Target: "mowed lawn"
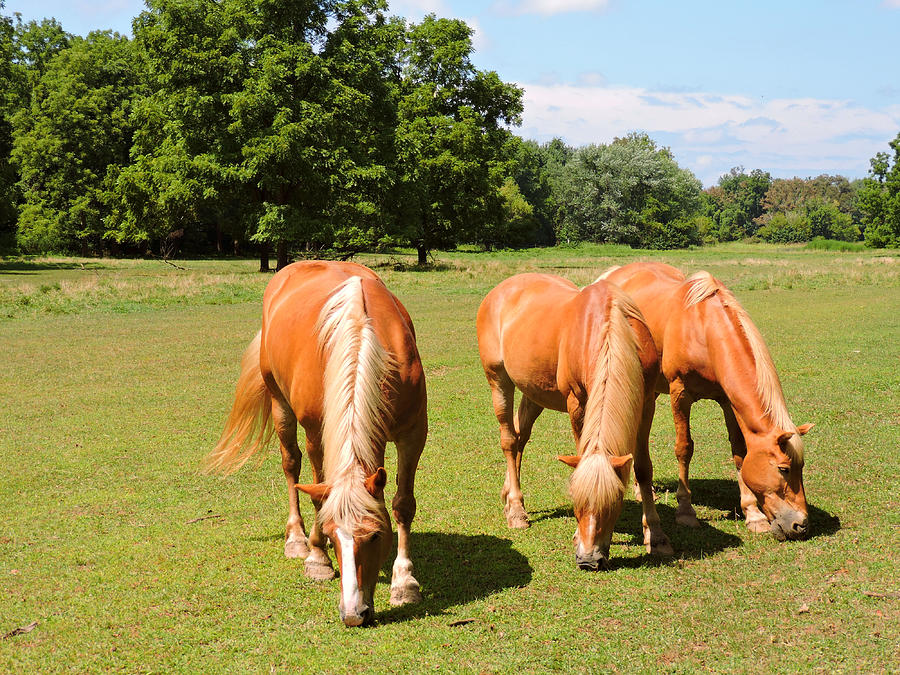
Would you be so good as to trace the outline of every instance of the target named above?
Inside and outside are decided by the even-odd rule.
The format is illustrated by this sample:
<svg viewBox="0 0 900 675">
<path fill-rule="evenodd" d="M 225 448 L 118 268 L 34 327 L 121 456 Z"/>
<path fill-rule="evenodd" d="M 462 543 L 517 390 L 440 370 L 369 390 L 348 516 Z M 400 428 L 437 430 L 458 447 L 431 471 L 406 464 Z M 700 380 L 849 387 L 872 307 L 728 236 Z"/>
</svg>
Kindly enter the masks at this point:
<svg viewBox="0 0 900 675">
<path fill-rule="evenodd" d="M 94 671 L 309 672 L 693 672 L 897 672 L 900 652 L 900 259 L 895 251 L 836 253 L 743 244 L 667 253 L 600 247 L 495 253 L 440 253 L 428 272 L 410 268 L 411 256 L 363 256 L 407 306 L 416 325 L 429 393 L 430 434 L 418 475 L 412 558 L 426 600 L 418 606 L 389 608 L 389 560 L 376 592 L 376 626 L 349 630 L 337 618 L 339 583 L 307 581 L 300 561 L 283 558 L 286 487 L 275 446 L 257 466 L 225 478 L 200 473 L 202 458 L 216 442 L 229 407 L 242 351 L 258 329 L 261 293 L 269 276 L 257 274 L 255 261 L 177 261 L 181 269 L 160 262 L 70 259 L 0 260 L 0 672 Z M 488 390 L 478 359 L 473 317 L 484 294 L 504 277 L 523 271 L 546 271 L 588 284 L 608 266 L 641 259 L 663 260 L 690 272 L 706 268 L 731 287 L 757 323 L 773 354 L 794 422 L 817 424 L 807 437 L 805 478 L 813 537 L 789 544 L 747 532 L 739 512 L 737 487 L 721 413 L 710 401 L 694 406 L 693 493 L 702 526 L 697 531 L 674 526 L 676 472 L 668 397 L 660 396 L 651 444 L 660 517 L 676 551 L 673 559 L 653 560 L 641 546 L 640 507 L 629 494 L 612 543 L 612 571 L 591 574 L 575 569 L 571 539 L 575 524 L 565 489 L 570 470 L 554 458 L 574 449 L 566 416 L 548 411 L 539 418 L 523 464 L 523 490 L 533 524 L 527 531 L 507 530 L 499 497 L 505 467 Z M 395 467 L 393 446 L 388 447 L 389 500 Z M 36 621 L 32 631 L 2 638 Z"/>
</svg>

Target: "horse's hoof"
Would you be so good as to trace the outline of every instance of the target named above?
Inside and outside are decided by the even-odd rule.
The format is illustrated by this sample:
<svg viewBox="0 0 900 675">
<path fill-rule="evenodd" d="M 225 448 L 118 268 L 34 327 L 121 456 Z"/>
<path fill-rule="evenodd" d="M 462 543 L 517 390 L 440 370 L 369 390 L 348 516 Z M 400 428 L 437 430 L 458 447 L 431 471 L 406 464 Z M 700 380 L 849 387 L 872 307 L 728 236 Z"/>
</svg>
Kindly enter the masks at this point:
<svg viewBox="0 0 900 675">
<path fill-rule="evenodd" d="M 675 522 L 679 525 L 694 528 L 700 528 L 700 523 L 695 514 L 693 513 L 676 513 Z"/>
<path fill-rule="evenodd" d="M 668 539 L 659 542 L 646 544 L 646 549 L 649 554 L 657 556 L 669 557 L 674 555 L 674 551 L 672 546 Z"/>
<path fill-rule="evenodd" d="M 770 533 L 771 531 L 771 527 L 768 521 L 764 519 L 758 519 L 760 520 L 747 521 L 746 525 L 748 530 L 753 533 L 761 534 Z"/>
<path fill-rule="evenodd" d="M 305 540 L 295 540 L 291 541 L 286 541 L 284 547 L 284 553 L 286 558 L 301 558 L 305 559 L 310 553 L 309 549 Z"/>
<path fill-rule="evenodd" d="M 512 514 L 507 516 L 508 527 L 512 529 L 526 529 L 530 527 L 530 523 L 527 514 L 522 513 L 520 514 Z"/>
<path fill-rule="evenodd" d="M 307 559 L 304 566 L 304 571 L 306 576 L 314 580 L 323 581 L 331 580 L 335 578 L 335 573 L 333 567 L 329 564 L 318 561 L 311 561 Z"/>
<path fill-rule="evenodd" d="M 421 602 L 423 598 L 417 583 L 413 582 L 403 586 L 391 587 L 390 605 L 396 607 L 404 605 Z"/>
<path fill-rule="evenodd" d="M 504 513 L 509 528 L 516 529 L 527 529 L 530 525 L 527 513 L 521 506 L 516 506 L 510 507 L 508 504 L 504 509 Z"/>
</svg>

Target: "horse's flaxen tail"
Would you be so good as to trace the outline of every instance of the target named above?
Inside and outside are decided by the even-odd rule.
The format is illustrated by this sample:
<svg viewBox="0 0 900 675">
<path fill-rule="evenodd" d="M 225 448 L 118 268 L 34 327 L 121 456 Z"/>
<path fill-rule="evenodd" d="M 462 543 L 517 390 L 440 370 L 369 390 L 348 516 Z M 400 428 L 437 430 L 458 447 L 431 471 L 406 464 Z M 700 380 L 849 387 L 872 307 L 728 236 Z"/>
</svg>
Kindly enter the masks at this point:
<svg viewBox="0 0 900 675">
<path fill-rule="evenodd" d="M 256 336 L 245 351 L 242 358 L 240 375 L 236 387 L 233 405 L 221 436 L 216 446 L 207 457 L 205 468 L 207 472 L 220 472 L 229 474 L 240 468 L 255 454 L 266 446 L 274 431 L 271 414 L 272 408 L 271 396 L 264 382 L 260 368 L 260 353 L 261 331 Z"/>
<path fill-rule="evenodd" d="M 625 484 L 610 462 L 610 458 L 633 454 L 643 407 L 643 370 L 638 351 L 635 334 L 628 320 L 636 318 L 643 321 L 642 315 L 632 300 L 616 286 L 608 284 L 610 299 L 606 322 L 597 341 L 593 372 L 586 405 L 581 437 L 581 461 L 572 475 L 570 493 L 576 505 L 596 510 L 609 505 L 623 496 Z"/>
<path fill-rule="evenodd" d="M 385 409 L 382 387 L 393 367 L 393 359 L 380 342 L 366 310 L 362 278 L 354 276 L 339 286 L 323 306 L 316 327 L 320 346 L 325 358 L 322 442 L 324 447 L 324 478 L 331 486 L 331 493 L 320 511 L 320 516 L 352 531 L 367 517 L 377 519 L 382 517 L 375 498 L 365 489 L 364 479 L 382 465 L 376 449 L 383 446 L 388 434 L 388 415 Z"/>
</svg>

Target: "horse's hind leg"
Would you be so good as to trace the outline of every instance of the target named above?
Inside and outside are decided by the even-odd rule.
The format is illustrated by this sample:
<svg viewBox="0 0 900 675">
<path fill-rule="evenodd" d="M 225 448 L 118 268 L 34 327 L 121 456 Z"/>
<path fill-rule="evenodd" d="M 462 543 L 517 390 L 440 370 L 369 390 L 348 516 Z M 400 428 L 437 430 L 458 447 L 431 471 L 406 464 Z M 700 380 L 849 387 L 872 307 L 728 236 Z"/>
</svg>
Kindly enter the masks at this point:
<svg viewBox="0 0 900 675">
<path fill-rule="evenodd" d="M 410 529 L 416 510 L 416 502 L 414 494 L 415 472 L 427 437 L 427 420 L 424 414 L 416 427 L 409 433 L 399 436 L 396 441 L 398 459 L 397 480 L 397 490 L 392 502 L 393 515 L 397 525 L 398 541 L 397 556 L 393 565 L 392 573 L 390 603 L 395 606 L 422 601 L 422 597 L 418 581 L 413 577 L 413 566 L 409 554 Z"/>
<path fill-rule="evenodd" d="M 694 445 L 690 432 L 690 411 L 693 401 L 680 381 L 674 379 L 670 384 L 670 401 L 673 414 L 676 437 L 675 452 L 679 467 L 679 482 L 676 494 L 678 505 L 676 511 L 676 523 L 691 527 L 699 527 L 699 522 L 691 502 L 691 493 L 689 487 L 689 466 L 694 450 Z"/>
<path fill-rule="evenodd" d="M 641 421 L 639 429 L 634 460 L 634 470 L 636 482 L 643 509 L 642 523 L 645 545 L 648 553 L 668 556 L 674 553 L 669 539 L 662 529 L 659 517 L 655 505 L 652 484 L 653 469 L 649 449 L 649 439 L 655 408 L 656 395 L 651 392 L 645 398 Z"/>
<path fill-rule="evenodd" d="M 525 445 L 530 439 L 534 423 L 543 410 L 541 406 L 531 400 L 527 396 L 523 395 L 520 402 L 516 419 L 517 450 L 516 465 L 516 473 L 521 478 L 521 464 Z"/>
<path fill-rule="evenodd" d="M 514 398 L 515 386 L 501 364 L 494 369 L 486 370 L 487 377 L 492 391 L 492 400 L 496 417 L 499 423 L 501 448 L 505 455 L 507 462 L 506 476 L 500 498 L 504 501 L 504 512 L 509 528 L 527 528 L 529 523 L 521 489 L 519 471 L 521 464 L 521 454 L 514 421 Z"/>
<path fill-rule="evenodd" d="M 770 532 L 771 528 L 768 520 L 758 507 L 757 499 L 744 482 L 741 475 L 741 467 L 747 451 L 743 435 L 730 402 L 727 400 L 718 402 L 722 409 L 728 431 L 734 461 L 737 471 L 737 479 L 739 487 L 741 507 L 744 513 L 746 526 L 751 532 L 760 533 Z"/>
<path fill-rule="evenodd" d="M 287 558 L 306 558 L 309 552 L 303 519 L 300 513 L 297 484 L 301 468 L 302 456 L 297 441 L 297 420 L 289 405 L 278 396 L 274 396 L 272 406 L 274 426 L 281 445 L 282 467 L 287 481 L 289 513 L 285 531 L 284 553 Z"/>
</svg>

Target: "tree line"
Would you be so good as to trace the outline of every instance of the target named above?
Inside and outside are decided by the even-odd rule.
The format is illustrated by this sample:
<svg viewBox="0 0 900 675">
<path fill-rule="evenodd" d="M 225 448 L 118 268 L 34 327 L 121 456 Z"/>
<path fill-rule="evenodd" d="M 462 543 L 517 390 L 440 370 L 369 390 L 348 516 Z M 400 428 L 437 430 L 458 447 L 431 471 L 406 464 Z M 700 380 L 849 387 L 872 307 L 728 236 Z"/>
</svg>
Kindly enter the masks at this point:
<svg viewBox="0 0 900 675">
<path fill-rule="evenodd" d="M 761 171 L 732 170 L 710 190 L 646 134 L 633 133 L 608 143 L 573 148 L 558 139 L 542 144 L 521 139 L 511 130 L 521 122 L 523 90 L 472 64 L 472 32 L 464 22 L 429 15 L 417 24 L 389 14 L 384 0 L 151 0 L 133 23 L 133 39 L 106 30 L 76 37 L 51 18 L 36 23 L 0 15 L 0 245 L 5 251 L 173 255 L 177 252 L 258 252 L 263 268 L 274 255 L 279 267 L 297 255 L 349 256 L 360 251 L 410 245 L 424 263 L 430 251 L 468 243 L 490 248 L 601 241 L 651 248 L 672 248 L 749 237 L 778 242 L 803 241 L 819 236 L 897 247 L 900 236 L 900 136 L 872 161 L 870 177 L 852 182 L 839 176 L 781 180 Z"/>
</svg>

